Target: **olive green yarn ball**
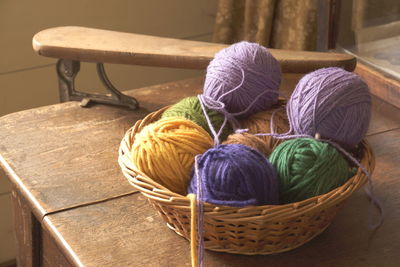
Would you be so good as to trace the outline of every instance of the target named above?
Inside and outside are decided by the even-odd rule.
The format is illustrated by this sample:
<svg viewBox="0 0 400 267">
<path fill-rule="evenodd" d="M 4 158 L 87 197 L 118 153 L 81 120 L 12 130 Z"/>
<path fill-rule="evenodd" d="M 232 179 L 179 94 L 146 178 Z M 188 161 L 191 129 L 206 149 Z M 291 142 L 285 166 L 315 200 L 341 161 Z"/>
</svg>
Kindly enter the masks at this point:
<svg viewBox="0 0 400 267">
<path fill-rule="evenodd" d="M 195 96 L 191 96 L 183 99 L 169 108 L 162 114 L 161 118 L 174 117 L 183 117 L 190 120 L 194 122 L 200 126 L 204 129 L 213 137 L 213 135 L 209 127 L 200 104 L 199 99 Z M 224 116 L 216 111 L 210 110 L 206 108 L 209 118 L 217 134 L 224 121 Z M 228 121 L 227 122 L 220 136 L 220 140 L 221 142 L 225 140 L 229 134 L 231 134 L 233 131 Z"/>
<path fill-rule="evenodd" d="M 295 202 L 307 199 L 311 197 L 327 193 L 343 184 L 354 174 L 345 158 L 334 147 L 329 144 L 309 138 L 298 138 L 286 141 L 279 145 L 272 153 L 269 160 L 276 169 L 278 174 L 281 200 L 281 204 Z"/>
</svg>

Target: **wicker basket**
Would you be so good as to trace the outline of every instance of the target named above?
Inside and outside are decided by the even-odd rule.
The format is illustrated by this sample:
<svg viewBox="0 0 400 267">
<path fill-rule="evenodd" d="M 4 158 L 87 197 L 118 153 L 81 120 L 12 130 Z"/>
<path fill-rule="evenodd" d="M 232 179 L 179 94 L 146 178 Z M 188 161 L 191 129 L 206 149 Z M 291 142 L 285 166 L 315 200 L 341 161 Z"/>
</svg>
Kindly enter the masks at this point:
<svg viewBox="0 0 400 267">
<path fill-rule="evenodd" d="M 224 252 L 249 255 L 262 254 L 272 254 L 291 250 L 304 244 L 319 234 L 327 228 L 347 198 L 367 181 L 366 175 L 359 169 L 356 174 L 343 185 L 323 195 L 310 198 L 300 202 L 281 205 L 275 205 L 253 206 L 242 208 L 220 206 L 204 203 L 204 241 L 206 249 Z M 135 136 L 143 127 L 159 118 L 165 108 L 147 115 L 143 120 L 139 120 L 132 128 L 128 130 L 121 143 L 119 151 L 119 163 L 123 173 L 130 183 L 142 193 L 158 211 L 169 227 L 186 239 L 190 239 L 190 198 L 172 192 L 136 169 L 131 160 L 131 149 Z M 368 142 L 362 141 L 363 153 L 361 163 L 371 174 L 374 167 L 374 156 Z"/>
</svg>

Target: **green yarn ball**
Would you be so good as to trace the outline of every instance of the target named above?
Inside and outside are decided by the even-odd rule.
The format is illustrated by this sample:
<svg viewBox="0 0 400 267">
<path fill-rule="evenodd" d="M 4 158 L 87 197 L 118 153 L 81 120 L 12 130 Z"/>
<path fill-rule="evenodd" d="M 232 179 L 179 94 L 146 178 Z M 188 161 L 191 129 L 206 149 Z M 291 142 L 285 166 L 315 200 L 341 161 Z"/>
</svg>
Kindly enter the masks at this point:
<svg viewBox="0 0 400 267">
<path fill-rule="evenodd" d="M 161 118 L 174 117 L 183 117 L 190 120 L 194 122 L 200 126 L 204 129 L 213 137 L 212 133 L 209 127 L 206 119 L 203 113 L 199 99 L 195 96 L 191 96 L 183 99 L 169 108 L 162 114 Z M 209 118 L 217 134 L 224 120 L 224 116 L 216 111 L 210 110 L 206 108 Z M 225 140 L 229 134 L 231 134 L 233 131 L 228 121 L 227 122 L 220 136 L 220 140 L 221 142 Z"/>
<path fill-rule="evenodd" d="M 270 157 L 270 161 L 277 171 L 279 180 L 281 203 L 291 203 L 307 199 L 311 197 L 327 193 L 332 190 L 342 185 L 354 174 L 345 158 L 332 146 L 329 144 L 309 138 L 299 138 L 286 141 L 279 145 L 272 153 Z"/>
</svg>

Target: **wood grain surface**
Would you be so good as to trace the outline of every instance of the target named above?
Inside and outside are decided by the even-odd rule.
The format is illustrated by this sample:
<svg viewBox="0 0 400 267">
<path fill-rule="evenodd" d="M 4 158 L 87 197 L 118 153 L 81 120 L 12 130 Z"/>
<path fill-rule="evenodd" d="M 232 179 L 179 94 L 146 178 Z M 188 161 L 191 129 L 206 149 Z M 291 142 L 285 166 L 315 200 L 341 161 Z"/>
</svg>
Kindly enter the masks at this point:
<svg viewBox="0 0 400 267">
<path fill-rule="evenodd" d="M 400 81 L 392 77 L 385 76 L 383 73 L 373 69 L 363 64 L 357 64 L 355 72 L 363 78 L 368 85 L 372 93 L 390 103 L 400 109 Z"/>
<path fill-rule="evenodd" d="M 41 256 L 40 261 L 40 266 L 45 267 L 52 267 L 56 266 L 59 267 L 67 267 L 74 266 L 74 263 L 72 263 L 67 259 L 68 257 L 62 252 L 63 248 L 60 249 L 58 245 L 54 242 L 54 240 L 53 236 L 45 230 L 43 230 L 42 233 L 42 241 L 41 250 L 42 250 L 41 254 L 38 254 Z"/>
<path fill-rule="evenodd" d="M 367 135 L 371 135 L 400 128 L 400 109 L 390 104 L 375 96 L 372 96 L 372 114 L 370 123 Z"/>
<path fill-rule="evenodd" d="M 398 208 L 400 204 L 399 192 L 400 184 L 397 179 L 400 174 L 399 166 L 400 162 L 400 135 L 398 109 L 374 97 L 373 115 L 368 139 L 376 154 L 376 167 L 373 179 L 376 195 L 382 202 L 386 211 L 383 224 L 376 232 L 368 229 L 369 203 L 366 195 L 361 189 L 352 196 L 329 228 L 318 237 L 298 249 L 285 253 L 268 256 L 243 256 L 212 252 L 205 252 L 205 266 L 397 266 L 400 261 L 397 249 L 400 244 L 400 232 L 392 230 L 400 227 L 400 216 Z M 81 264 L 88 266 L 105 266 L 111 264 L 115 266 L 190 266 L 190 258 L 189 243 L 169 230 L 153 209 L 141 195 L 137 193 L 131 195 L 84 207 L 47 216 L 44 221 L 45 227 L 55 239 L 57 244 L 67 244 Z M 377 219 L 376 214 L 372 213 L 373 219 Z M 288 87 L 293 86 L 289 80 Z"/>
<path fill-rule="evenodd" d="M 386 212 L 383 225 L 375 231 L 368 230 L 368 217 L 369 201 L 363 190 L 357 191 L 347 202 L 344 208 L 338 215 L 328 229 L 319 236 L 303 246 L 292 251 L 280 254 L 267 256 L 243 256 L 212 252 L 206 251 L 205 256 L 205 266 L 393 266 L 397 266 L 400 261 L 398 250 L 400 243 L 400 232 L 396 230 L 400 225 L 400 198 L 398 193 L 400 189 L 400 183 L 397 179 L 400 175 L 400 153 L 399 149 L 400 130 L 395 130 L 371 136 L 368 138 L 376 154 L 376 169 L 374 175 L 375 194 L 383 202 Z M 68 244 L 84 266 L 190 266 L 190 247 L 188 242 L 171 231 L 159 217 L 142 195 L 138 193 L 112 200 L 106 202 L 46 216 L 44 223 L 46 228 L 56 236 L 56 242 Z M 377 219 L 374 213 L 373 219 Z"/>
<path fill-rule="evenodd" d="M 26 202 L 17 188 L 13 186 L 11 194 L 12 198 L 13 212 L 13 219 L 15 226 L 15 233 L 18 250 L 17 257 L 17 266 L 37 266 L 40 261 L 40 251 L 41 243 L 40 239 L 41 233 L 41 224 L 32 213 L 31 207 Z"/>
<path fill-rule="evenodd" d="M 134 111 L 110 106 L 98 105 L 86 109 L 79 106 L 79 102 L 69 102 L 11 114 L 0 118 L 0 161 L 11 178 L 11 182 L 21 191 L 30 202 L 34 213 L 39 217 L 51 212 L 84 204 L 103 200 L 112 197 L 131 193 L 135 191 L 121 174 L 117 161 L 119 144 L 126 130 L 133 125 L 135 121 L 143 117 L 149 112 L 173 103 L 186 96 L 193 95 L 201 88 L 202 78 L 167 84 L 132 91 L 128 93 L 135 96 L 141 104 L 140 110 Z"/>
<path fill-rule="evenodd" d="M 118 32 L 83 27 L 68 26 L 46 29 L 36 34 L 33 39 L 33 48 L 40 55 L 49 57 L 69 59 L 81 61 L 154 66 L 199 69 L 205 69 L 216 53 L 228 45 L 221 44 L 166 38 L 139 34 Z M 321 67 L 336 66 L 342 67 L 352 72 L 357 62 L 354 57 L 347 54 L 312 52 L 270 49 L 271 52 L 281 64 L 282 72 L 287 73 L 306 73 Z"/>
</svg>

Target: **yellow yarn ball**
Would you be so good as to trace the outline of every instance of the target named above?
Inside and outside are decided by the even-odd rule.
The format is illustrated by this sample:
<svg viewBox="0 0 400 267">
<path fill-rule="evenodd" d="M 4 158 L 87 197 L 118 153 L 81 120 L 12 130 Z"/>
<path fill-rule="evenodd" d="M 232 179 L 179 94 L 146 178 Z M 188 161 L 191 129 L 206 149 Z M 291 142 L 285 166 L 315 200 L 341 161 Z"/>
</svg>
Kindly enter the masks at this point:
<svg viewBox="0 0 400 267">
<path fill-rule="evenodd" d="M 274 110 L 269 110 L 267 111 L 263 111 L 256 113 L 245 119 L 240 121 L 241 128 L 248 129 L 248 133 L 254 134 L 259 133 L 269 133 L 271 132 L 270 128 L 270 124 L 272 116 Z M 274 133 L 285 133 L 289 131 L 289 124 L 285 109 L 279 109 L 275 114 L 273 118 Z M 258 136 L 261 140 L 265 142 L 271 153 L 282 141 L 281 139 L 277 139 L 270 136 Z"/>
<path fill-rule="evenodd" d="M 150 178 L 174 192 L 185 195 L 190 178 L 190 174 L 194 163 L 194 158 L 197 154 L 201 154 L 213 146 L 213 140 L 209 134 L 201 127 L 192 121 L 179 117 L 171 117 L 161 119 L 144 127 L 140 132 L 135 135 L 135 140 L 132 147 L 132 160 L 138 170 L 145 174 Z"/>
</svg>

